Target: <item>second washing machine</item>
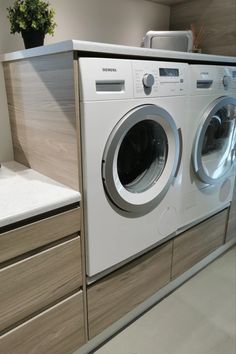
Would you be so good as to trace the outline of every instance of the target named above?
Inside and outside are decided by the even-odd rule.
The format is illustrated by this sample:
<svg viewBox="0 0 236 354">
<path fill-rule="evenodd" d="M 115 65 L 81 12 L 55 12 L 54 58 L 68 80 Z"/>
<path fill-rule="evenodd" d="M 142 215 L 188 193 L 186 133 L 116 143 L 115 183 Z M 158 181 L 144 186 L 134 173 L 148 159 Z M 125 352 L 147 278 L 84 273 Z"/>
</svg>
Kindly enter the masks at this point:
<svg viewBox="0 0 236 354">
<path fill-rule="evenodd" d="M 80 87 L 81 135 L 83 177 L 87 275 L 91 281 L 107 272 L 174 235 L 179 225 L 179 213 L 180 185 L 182 169 L 181 159 L 182 155 L 182 137 L 185 133 L 185 125 L 187 113 L 186 99 L 188 91 L 188 65 L 183 63 L 119 59 L 79 58 Z"/>
<path fill-rule="evenodd" d="M 190 94 L 188 120 L 188 132 L 185 141 L 183 160 L 183 177 L 182 182 L 181 205 L 180 231 L 202 220 L 227 207 L 231 203 L 233 193 L 235 173 L 234 163 L 235 159 L 236 108 L 236 68 L 210 65 L 190 65 Z"/>
</svg>

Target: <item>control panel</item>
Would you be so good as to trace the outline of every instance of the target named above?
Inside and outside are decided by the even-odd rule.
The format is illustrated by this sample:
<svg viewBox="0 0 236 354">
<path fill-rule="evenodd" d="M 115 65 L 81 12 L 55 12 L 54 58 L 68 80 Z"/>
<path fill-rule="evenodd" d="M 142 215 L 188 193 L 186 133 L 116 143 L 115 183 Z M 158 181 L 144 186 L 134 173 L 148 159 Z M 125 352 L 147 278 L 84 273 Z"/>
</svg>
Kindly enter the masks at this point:
<svg viewBox="0 0 236 354">
<path fill-rule="evenodd" d="M 134 98 L 143 97 L 174 96 L 183 95 L 187 94 L 188 74 L 188 64 L 153 61 L 132 61 L 133 74 L 134 88 Z"/>
<path fill-rule="evenodd" d="M 192 94 L 204 94 L 204 92 L 208 94 L 211 92 L 212 94 L 215 93 L 227 94 L 227 91 L 236 90 L 236 67 L 232 67 L 201 65 L 190 65 L 190 80 L 191 90 Z"/>
<path fill-rule="evenodd" d="M 154 97 L 173 96 L 187 95 L 188 91 L 188 76 L 189 72 L 188 68 L 188 64 L 183 63 L 155 61 L 120 59 L 96 58 L 88 58 L 84 57 L 79 59 L 80 97 L 81 101 L 107 100 Z"/>
<path fill-rule="evenodd" d="M 225 67 L 225 74 L 223 80 L 223 82 L 224 86 L 230 89 L 236 90 L 236 67 Z"/>
</svg>

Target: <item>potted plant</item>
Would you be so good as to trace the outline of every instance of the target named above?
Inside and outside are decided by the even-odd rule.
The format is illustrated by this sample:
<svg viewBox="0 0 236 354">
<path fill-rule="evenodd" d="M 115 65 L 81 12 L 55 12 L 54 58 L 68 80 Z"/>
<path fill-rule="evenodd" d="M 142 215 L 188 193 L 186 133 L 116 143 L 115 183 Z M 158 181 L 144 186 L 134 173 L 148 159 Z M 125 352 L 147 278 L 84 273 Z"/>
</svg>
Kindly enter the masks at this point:
<svg viewBox="0 0 236 354">
<path fill-rule="evenodd" d="M 42 0 L 16 0 L 11 7 L 7 8 L 9 21 L 11 26 L 10 29 L 11 33 L 15 34 L 16 32 L 21 33 L 23 38 L 26 49 L 43 45 L 45 35 L 48 34 L 53 35 L 56 25 L 54 18 L 56 12 L 50 6 L 49 2 Z"/>
</svg>

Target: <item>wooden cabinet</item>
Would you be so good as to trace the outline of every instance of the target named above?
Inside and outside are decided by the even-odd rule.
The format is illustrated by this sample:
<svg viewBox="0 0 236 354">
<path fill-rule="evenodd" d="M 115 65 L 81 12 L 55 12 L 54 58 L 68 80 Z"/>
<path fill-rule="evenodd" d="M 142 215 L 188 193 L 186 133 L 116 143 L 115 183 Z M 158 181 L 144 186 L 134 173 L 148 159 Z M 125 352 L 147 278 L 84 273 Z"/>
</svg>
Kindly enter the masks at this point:
<svg viewBox="0 0 236 354">
<path fill-rule="evenodd" d="M 85 340 L 84 328 L 83 287 L 80 238 L 79 234 L 80 228 L 80 216 L 79 207 L 39 220 L 18 228 L 0 234 L 0 349 L 1 354 L 59 353 L 64 354 L 69 354 L 76 350 Z"/>
<path fill-rule="evenodd" d="M 235 184 L 233 198 L 230 208 L 229 212 L 229 216 L 227 229 L 226 236 L 226 242 L 230 241 L 230 240 L 235 238 L 236 240 L 236 181 Z"/>
<path fill-rule="evenodd" d="M 23 254 L 61 239 L 70 235 L 76 234 L 80 229 L 80 211 L 79 207 L 74 209 L 70 210 L 26 225 L 0 234 L 0 263 Z"/>
<path fill-rule="evenodd" d="M 186 271 L 223 244 L 227 225 L 228 209 L 226 209 L 212 217 L 188 230 L 179 236 L 174 239 L 173 253 L 172 272 L 172 278 L 175 278 L 181 274 Z"/>
<path fill-rule="evenodd" d="M 228 209 L 217 214 L 162 245 L 157 247 L 87 287 L 83 288 L 81 259 L 80 230 L 80 213 L 78 207 L 55 215 L 48 217 L 0 234 L 0 342 L 1 354 L 29 354 L 40 353 L 71 354 L 86 342 L 87 334 L 86 330 L 88 322 L 89 339 L 93 338 L 133 309 L 156 293 L 173 279 L 189 269 L 224 243 L 226 227 L 228 218 Z M 231 220 L 235 221 L 233 214 L 235 210 L 233 201 L 231 209 Z M 87 302 L 87 307 L 82 305 Z M 83 315 L 88 312 L 88 317 Z"/>
<path fill-rule="evenodd" d="M 3 63 L 8 103 L 8 108 L 10 120 L 14 154 L 14 159 L 19 162 L 57 181 L 79 191 L 78 159 L 77 126 L 76 118 L 75 95 L 73 61 L 73 51 L 70 52 L 47 55 L 11 62 Z"/>
<path fill-rule="evenodd" d="M 89 339 L 98 334 L 104 329 L 133 309 L 139 304 L 146 300 L 164 286 L 170 281 L 172 249 L 172 242 L 169 242 L 151 251 L 125 266 L 112 273 L 94 284 L 88 287 L 87 293 L 88 299 L 88 311 L 89 333 Z"/>
<path fill-rule="evenodd" d="M 8 332 L 0 336 L 0 350 L 1 354 L 67 354 L 72 353 L 77 349 L 85 342 L 84 337 L 83 301 L 83 293 L 79 292 L 52 307 L 20 325 Z"/>
<path fill-rule="evenodd" d="M 0 331 L 23 319 L 76 290 L 80 288 L 82 284 L 81 265 L 79 261 L 80 257 L 80 241 L 78 237 L 74 239 L 22 260 L 0 270 Z"/>
<path fill-rule="evenodd" d="M 33 221 L 14 229 L 0 232 L 0 354 L 70 354 L 84 343 L 88 327 L 90 339 L 99 334 L 106 328 L 149 298 L 170 282 L 171 278 L 175 278 L 190 268 L 224 243 L 228 211 L 225 210 L 124 266 L 87 287 L 83 287 L 80 238 L 79 234 L 81 221 L 79 208 L 75 208 L 56 215 Z M 48 55 L 4 63 L 4 69 L 15 160 L 20 162 L 74 189 L 79 190 L 83 196 L 80 139 L 78 67 L 73 52 L 68 52 Z M 231 239 L 235 233 L 236 200 L 231 205 L 226 241 Z M 88 310 L 88 318 L 84 314 Z M 88 305 L 83 309 L 83 303 Z"/>
<path fill-rule="evenodd" d="M 167 284 L 172 279 L 177 277 L 194 266 L 194 265 L 224 244 L 225 235 L 228 217 L 228 209 L 226 209 L 186 231 L 172 240 L 162 245 L 115 271 L 109 275 L 89 286 L 87 290 L 89 336 L 90 339 L 102 332 L 106 328 L 122 317 L 141 303 L 150 297 Z"/>
</svg>

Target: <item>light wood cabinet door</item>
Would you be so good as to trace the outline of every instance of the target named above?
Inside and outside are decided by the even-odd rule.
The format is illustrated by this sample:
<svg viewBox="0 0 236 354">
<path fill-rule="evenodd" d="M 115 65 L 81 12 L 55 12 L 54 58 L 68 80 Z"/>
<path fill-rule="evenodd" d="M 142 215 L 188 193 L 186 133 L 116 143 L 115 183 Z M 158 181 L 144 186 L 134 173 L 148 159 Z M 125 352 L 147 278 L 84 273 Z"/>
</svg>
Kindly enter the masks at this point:
<svg viewBox="0 0 236 354">
<path fill-rule="evenodd" d="M 107 327 L 133 309 L 139 304 L 146 300 L 164 286 L 170 281 L 172 246 L 172 241 L 149 252 L 145 255 L 112 273 L 101 280 L 90 286 L 87 289 L 89 332 L 89 338 L 94 337 Z"/>
<path fill-rule="evenodd" d="M 71 354 L 81 346 L 85 342 L 84 337 L 83 301 L 82 297 L 84 293 L 80 292 L 70 297 L 47 310 L 41 313 L 35 317 L 17 327 L 1 336 L 0 337 L 0 350 L 1 354 Z"/>
<path fill-rule="evenodd" d="M 78 233 L 80 229 L 80 209 L 76 208 L 54 216 L 34 222 L 32 223 L 4 233 L 0 233 L 0 263 L 23 254 L 48 244 L 67 236 Z"/>
<path fill-rule="evenodd" d="M 80 238 L 76 238 L 16 263 L 0 269 L 0 331 L 5 329 L 19 321 L 22 321 L 29 316 L 58 300 L 76 290 L 79 289 L 82 284 L 80 249 Z"/>
<path fill-rule="evenodd" d="M 236 239 L 236 180 L 235 182 L 233 198 L 230 208 L 229 212 L 229 216 L 227 229 L 226 236 L 226 242 L 227 242 L 231 240 L 234 238 Z"/>
<path fill-rule="evenodd" d="M 172 272 L 172 278 L 175 278 L 192 267 L 194 265 L 222 245 L 223 245 L 224 241 L 227 223 L 228 209 L 223 210 L 223 211 L 193 227 L 174 239 L 173 255 Z"/>
</svg>

